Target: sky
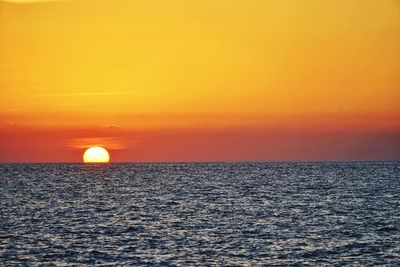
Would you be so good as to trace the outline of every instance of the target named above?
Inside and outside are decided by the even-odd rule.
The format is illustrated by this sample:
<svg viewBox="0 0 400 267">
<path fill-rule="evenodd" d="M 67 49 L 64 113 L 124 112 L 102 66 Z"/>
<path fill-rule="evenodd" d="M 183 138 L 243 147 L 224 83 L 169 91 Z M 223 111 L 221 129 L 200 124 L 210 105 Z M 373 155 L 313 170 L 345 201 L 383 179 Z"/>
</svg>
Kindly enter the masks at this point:
<svg viewBox="0 0 400 267">
<path fill-rule="evenodd" d="M 102 146 L 109 150 L 112 161 L 250 161 L 311 160 L 400 160 L 400 1 L 396 0 L 273 0 L 269 1 L 201 0 L 106 0 L 43 1 L 0 1 L 0 162 L 81 162 L 85 147 Z"/>
</svg>

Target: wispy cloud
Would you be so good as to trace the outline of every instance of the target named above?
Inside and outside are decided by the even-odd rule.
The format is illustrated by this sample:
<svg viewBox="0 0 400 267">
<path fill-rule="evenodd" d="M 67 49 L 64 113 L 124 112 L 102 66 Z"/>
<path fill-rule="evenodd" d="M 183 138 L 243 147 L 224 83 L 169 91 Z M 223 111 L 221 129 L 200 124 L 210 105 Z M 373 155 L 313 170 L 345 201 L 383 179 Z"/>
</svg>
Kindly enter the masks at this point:
<svg viewBox="0 0 400 267">
<path fill-rule="evenodd" d="M 113 91 L 114 92 L 95 92 L 69 93 L 50 94 L 39 94 L 36 96 L 45 96 L 56 97 L 75 96 L 93 96 L 112 95 L 130 95 L 138 93 L 136 92 L 131 92 L 121 91 L 117 92 Z"/>
<path fill-rule="evenodd" d="M 119 129 L 122 127 L 120 125 L 116 124 L 108 124 L 101 126 L 109 129 Z"/>
<path fill-rule="evenodd" d="M 118 95 L 134 95 L 140 93 L 140 91 L 111 91 L 113 92 L 107 91 L 101 91 L 97 92 L 81 92 L 61 93 L 49 93 L 29 94 L 8 94 L 7 97 L 19 97 L 23 96 L 28 97 L 72 97 L 93 96 L 97 96 Z"/>
<path fill-rule="evenodd" d="M 50 2 L 59 2 L 64 1 L 62 2 L 69 1 L 80 1 L 78 0 L 2 0 L 5 2 L 16 3 L 20 4 L 19 3 L 23 4 L 24 3 L 33 3 Z"/>
<path fill-rule="evenodd" d="M 82 149 L 94 146 L 99 146 L 106 147 L 113 150 L 124 149 L 126 148 L 120 138 L 110 137 L 97 137 L 95 138 L 81 138 L 72 140 L 70 145 L 73 149 L 74 148 Z"/>
</svg>

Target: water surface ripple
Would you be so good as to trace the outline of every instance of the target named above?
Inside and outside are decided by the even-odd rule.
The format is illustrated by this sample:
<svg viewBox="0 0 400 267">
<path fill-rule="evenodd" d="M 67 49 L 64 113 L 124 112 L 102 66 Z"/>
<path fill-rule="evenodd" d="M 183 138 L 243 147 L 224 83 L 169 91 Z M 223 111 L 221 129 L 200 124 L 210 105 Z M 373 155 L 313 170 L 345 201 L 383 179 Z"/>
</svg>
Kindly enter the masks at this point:
<svg viewBox="0 0 400 267">
<path fill-rule="evenodd" d="M 400 266 L 400 162 L 316 162 L 288 163 L 196 163 L 88 165 L 76 164 L 0 164 L 0 265 L 11 266 L 23 265 L 74 266 L 96 265 L 101 266 L 123 265 L 138 266 L 224 266 L 325 265 Z"/>
</svg>

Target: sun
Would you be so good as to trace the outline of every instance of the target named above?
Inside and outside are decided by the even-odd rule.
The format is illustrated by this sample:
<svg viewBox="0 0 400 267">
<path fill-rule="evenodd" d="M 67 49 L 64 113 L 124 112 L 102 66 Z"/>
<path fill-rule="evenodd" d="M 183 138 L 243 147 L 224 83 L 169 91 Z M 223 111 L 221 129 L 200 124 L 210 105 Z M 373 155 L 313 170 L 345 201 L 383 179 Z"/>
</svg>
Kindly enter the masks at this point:
<svg viewBox="0 0 400 267">
<path fill-rule="evenodd" d="M 110 158 L 109 154 L 106 149 L 105 149 L 101 147 L 89 147 L 85 152 L 83 156 L 83 161 L 86 163 L 105 163 L 109 162 Z"/>
</svg>

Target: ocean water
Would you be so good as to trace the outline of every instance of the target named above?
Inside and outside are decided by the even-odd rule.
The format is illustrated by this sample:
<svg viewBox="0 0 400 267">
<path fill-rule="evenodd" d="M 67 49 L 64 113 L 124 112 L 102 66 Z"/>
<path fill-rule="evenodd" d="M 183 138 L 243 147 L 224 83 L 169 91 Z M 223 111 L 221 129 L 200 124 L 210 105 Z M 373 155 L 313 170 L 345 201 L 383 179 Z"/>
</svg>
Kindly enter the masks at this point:
<svg viewBox="0 0 400 267">
<path fill-rule="evenodd" d="M 362 266 L 400 266 L 400 162 L 284 162 L 280 163 L 189 163 L 89 165 L 77 164 L 0 164 L 0 265 L 9 266 L 83 266 L 87 265 L 110 266 L 116 265 L 129 266 L 303 266 L 337 266 L 341 265 Z"/>
</svg>

